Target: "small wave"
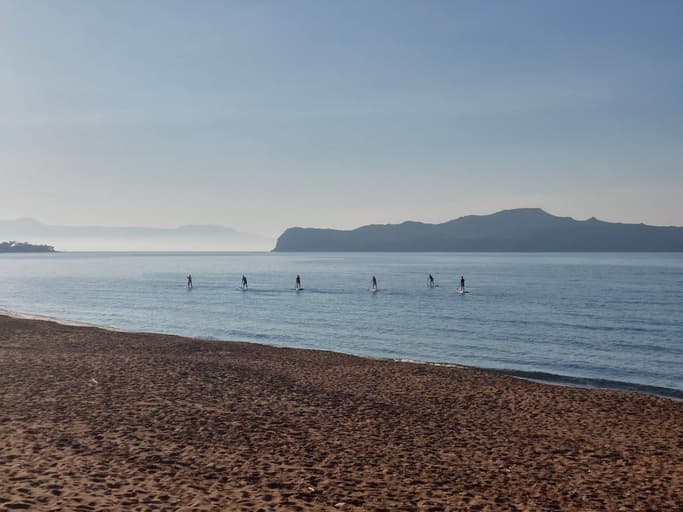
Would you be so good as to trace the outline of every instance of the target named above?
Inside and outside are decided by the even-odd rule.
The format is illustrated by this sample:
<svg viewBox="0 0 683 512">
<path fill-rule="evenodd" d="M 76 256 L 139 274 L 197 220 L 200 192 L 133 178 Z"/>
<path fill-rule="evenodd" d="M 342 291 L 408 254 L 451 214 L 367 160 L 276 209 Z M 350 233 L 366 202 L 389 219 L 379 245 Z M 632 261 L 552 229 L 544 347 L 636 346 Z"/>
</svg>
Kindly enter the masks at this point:
<svg viewBox="0 0 683 512">
<path fill-rule="evenodd" d="M 548 321 L 535 319 L 531 320 L 519 319 L 497 320 L 497 322 L 502 324 L 521 325 L 525 326 L 529 325 L 536 326 L 541 326 L 553 328 L 564 328 L 591 331 L 620 332 L 650 333 L 664 331 L 658 325 L 649 325 L 646 327 L 640 327 L 624 325 L 617 326 L 600 324 L 591 325 L 579 323 L 574 323 L 554 321 Z"/>
<path fill-rule="evenodd" d="M 524 379 L 546 383 L 577 387 L 603 389 L 609 389 L 625 391 L 630 391 L 649 394 L 677 400 L 683 400 L 683 390 L 658 386 L 595 378 L 575 377 L 565 375 L 542 372 L 508 369 L 486 368 L 480 368 L 484 370 Z"/>
</svg>

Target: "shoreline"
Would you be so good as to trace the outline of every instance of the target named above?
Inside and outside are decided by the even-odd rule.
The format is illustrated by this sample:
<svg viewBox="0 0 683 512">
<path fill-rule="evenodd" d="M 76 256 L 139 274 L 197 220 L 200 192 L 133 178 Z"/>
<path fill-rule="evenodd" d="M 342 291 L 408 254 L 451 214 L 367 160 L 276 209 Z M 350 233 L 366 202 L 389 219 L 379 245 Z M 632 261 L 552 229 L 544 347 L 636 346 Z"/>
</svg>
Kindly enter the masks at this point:
<svg viewBox="0 0 683 512">
<path fill-rule="evenodd" d="M 232 342 L 205 341 L 171 335 L 121 332 L 0 316 L 0 504 L 0 510 L 205 510 L 320 510 L 324 511 L 409 510 L 488 510 L 677 510 L 683 503 L 683 447 L 680 443 L 683 403 L 638 393 L 547 385 L 475 369 L 370 359 L 331 352 Z"/>
<path fill-rule="evenodd" d="M 458 368 L 466 368 L 495 373 L 533 382 L 544 384 L 584 389 L 600 389 L 639 393 L 654 396 L 665 398 L 676 401 L 683 401 L 683 390 L 652 385 L 587 377 L 577 377 L 540 371 L 530 370 L 505 369 L 475 366 L 439 361 L 431 361 L 363 355 L 336 351 L 329 352 L 374 360 L 449 367 Z M 82 327 L 91 327 L 116 332 L 135 334 L 147 334 L 170 335 L 203 341 L 208 341 L 226 343 L 248 343 L 270 347 L 291 348 L 298 350 L 328 350 L 296 347 L 253 341 L 231 340 L 208 337 L 182 335 L 152 331 L 130 331 L 114 327 L 83 322 L 66 320 L 48 316 L 14 311 L 0 308 L 0 315 L 21 319 L 54 322 L 60 325 Z"/>
<path fill-rule="evenodd" d="M 39 321 L 52 322 L 60 325 L 76 327 L 88 327 L 117 332 L 131 332 L 125 330 L 107 326 L 83 322 L 66 320 L 49 316 L 30 313 L 19 312 L 17 311 L 0 308 L 0 316 L 6 316 L 12 318 L 27 320 L 34 320 Z"/>
</svg>

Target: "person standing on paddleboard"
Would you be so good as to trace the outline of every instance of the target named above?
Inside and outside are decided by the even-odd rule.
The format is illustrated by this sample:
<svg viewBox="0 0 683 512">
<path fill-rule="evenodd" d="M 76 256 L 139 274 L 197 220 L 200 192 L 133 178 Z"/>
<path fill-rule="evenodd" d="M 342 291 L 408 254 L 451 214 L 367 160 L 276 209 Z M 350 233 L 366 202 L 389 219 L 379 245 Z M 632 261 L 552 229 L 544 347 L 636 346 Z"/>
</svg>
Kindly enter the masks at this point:
<svg viewBox="0 0 683 512">
<path fill-rule="evenodd" d="M 461 276 L 460 283 L 460 289 L 463 293 L 465 289 L 465 281 L 464 276 Z"/>
<path fill-rule="evenodd" d="M 247 279 L 243 274 L 242 276 L 242 289 L 248 289 L 247 280 Z"/>
<path fill-rule="evenodd" d="M 377 281 L 375 276 L 373 274 L 371 282 L 371 290 L 375 290 L 375 292 L 378 288 L 377 287 Z"/>
<path fill-rule="evenodd" d="M 191 274 L 188 274 L 187 279 L 187 286 L 188 288 L 192 288 L 193 287 L 192 278 Z"/>
<path fill-rule="evenodd" d="M 295 282 L 295 288 L 296 290 L 300 290 L 301 288 L 301 280 L 300 275 L 297 274 Z"/>
<path fill-rule="evenodd" d="M 434 286 L 434 279 L 431 273 L 430 273 L 428 277 L 428 287 L 433 288 Z"/>
</svg>

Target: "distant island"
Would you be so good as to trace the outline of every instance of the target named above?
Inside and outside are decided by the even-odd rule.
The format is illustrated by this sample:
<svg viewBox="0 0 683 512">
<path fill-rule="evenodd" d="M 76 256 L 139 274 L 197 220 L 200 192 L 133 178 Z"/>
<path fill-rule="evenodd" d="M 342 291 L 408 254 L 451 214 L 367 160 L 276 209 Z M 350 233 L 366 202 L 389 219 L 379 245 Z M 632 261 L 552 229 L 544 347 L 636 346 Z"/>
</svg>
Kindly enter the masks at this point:
<svg viewBox="0 0 683 512">
<path fill-rule="evenodd" d="M 441 252 L 676 252 L 683 251 L 683 227 L 662 227 L 637 224 L 609 223 L 592 218 L 584 221 L 552 215 L 539 208 L 523 208 L 502 211 L 488 215 L 470 215 L 439 224 L 432 224 L 410 221 L 399 224 L 369 225 L 352 230 L 341 230 L 294 227 L 286 230 L 278 239 L 273 252 L 313 251 L 330 252 L 354 251 Z"/>
<path fill-rule="evenodd" d="M 6 241 L 8 242 L 0 242 L 0 253 L 50 253 L 55 252 L 54 247 L 49 245 L 35 245 L 25 242 Z"/>
</svg>

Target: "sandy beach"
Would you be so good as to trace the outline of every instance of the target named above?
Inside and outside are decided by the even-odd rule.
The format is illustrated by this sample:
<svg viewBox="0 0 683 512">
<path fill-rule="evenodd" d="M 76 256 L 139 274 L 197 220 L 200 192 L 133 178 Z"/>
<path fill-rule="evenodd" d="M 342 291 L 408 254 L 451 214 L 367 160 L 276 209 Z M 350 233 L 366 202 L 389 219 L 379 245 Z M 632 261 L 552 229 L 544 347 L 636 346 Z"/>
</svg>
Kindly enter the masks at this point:
<svg viewBox="0 0 683 512">
<path fill-rule="evenodd" d="M 335 353 L 278 348 L 244 343 L 209 342 L 164 335 L 127 333 L 0 316 L 0 510 L 313 510 L 629 510 L 674 511 L 683 507 L 683 402 L 633 393 L 550 386 L 477 370 L 365 359 Z"/>
</svg>

